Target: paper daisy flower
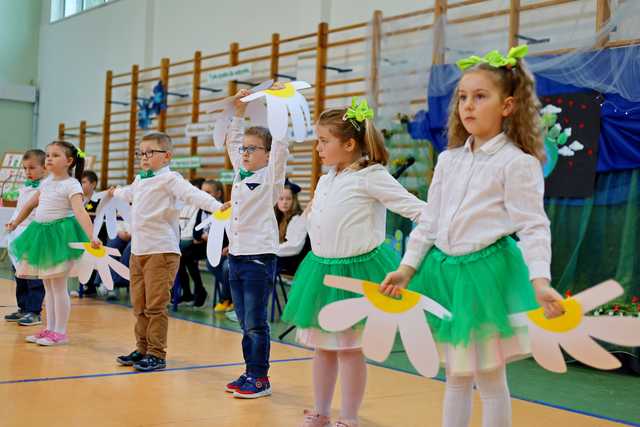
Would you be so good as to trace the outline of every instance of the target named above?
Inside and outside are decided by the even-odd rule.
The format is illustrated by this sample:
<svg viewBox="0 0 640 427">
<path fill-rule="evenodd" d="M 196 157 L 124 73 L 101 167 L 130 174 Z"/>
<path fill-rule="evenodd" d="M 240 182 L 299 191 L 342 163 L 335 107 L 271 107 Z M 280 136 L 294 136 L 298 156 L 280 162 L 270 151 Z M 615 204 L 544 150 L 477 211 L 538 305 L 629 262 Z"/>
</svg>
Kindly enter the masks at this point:
<svg viewBox="0 0 640 427">
<path fill-rule="evenodd" d="M 196 226 L 195 230 L 200 230 L 209 227 L 206 252 L 209 263 L 214 267 L 218 265 L 220 261 L 225 229 L 228 231 L 229 222 L 231 217 L 232 209 L 230 208 L 224 211 L 217 210 L 211 215 L 197 226 Z"/>
<path fill-rule="evenodd" d="M 324 279 L 325 285 L 363 295 L 363 298 L 353 298 L 335 302 L 327 305 L 319 312 L 319 323 L 322 328 L 331 332 L 343 331 L 355 325 L 363 319 L 367 319 L 363 334 L 363 349 L 366 357 L 379 362 L 385 361 L 392 349 L 398 329 L 409 359 L 417 371 L 423 376 L 430 377 L 437 375 L 439 366 L 439 358 L 435 343 L 427 323 L 424 311 L 428 311 L 440 318 L 451 315 L 447 310 L 434 301 L 416 292 L 403 290 L 401 299 L 388 297 L 379 292 L 379 285 L 371 282 L 343 277 L 326 275 Z"/>
<path fill-rule="evenodd" d="M 222 112 L 217 115 L 214 126 L 213 135 L 214 145 L 221 148 L 224 147 L 225 140 L 229 125 L 235 113 L 234 101 L 234 97 L 232 96 L 211 104 L 209 111 L 210 113 L 214 111 L 222 109 Z M 266 111 L 264 107 L 258 103 L 252 103 L 247 106 L 245 115 L 249 117 L 253 126 L 267 126 Z M 258 92 L 273 86 L 275 80 L 267 80 L 252 88 L 249 92 L 253 93 Z"/>
<path fill-rule="evenodd" d="M 85 250 L 80 259 L 76 261 L 73 271 L 70 275 L 73 276 L 77 275 L 78 279 L 82 284 L 86 284 L 89 280 L 93 271 L 97 270 L 104 286 L 109 290 L 113 290 L 113 282 L 110 270 L 111 268 L 120 276 L 128 280 L 130 279 L 129 268 L 110 256 L 121 256 L 118 249 L 105 246 L 96 249 L 92 248 L 90 243 L 86 242 L 73 242 L 68 244 L 71 248 Z"/>
<path fill-rule="evenodd" d="M 302 142 L 307 138 L 308 132 L 311 128 L 312 124 L 308 105 L 306 99 L 297 91 L 311 87 L 307 82 L 301 81 L 293 81 L 295 82 L 285 83 L 283 89 L 270 89 L 262 90 L 240 99 L 244 102 L 250 102 L 265 97 L 267 106 L 267 120 L 268 126 L 274 140 L 282 140 L 287 136 L 287 132 L 289 121 L 289 113 L 291 118 L 294 139 L 298 142 Z"/>
<path fill-rule="evenodd" d="M 111 197 L 106 194 L 101 198 L 97 209 L 94 222 L 93 231 L 94 238 L 96 239 L 104 222 L 106 223 L 106 227 L 109 238 L 114 239 L 117 235 L 117 218 L 118 214 L 122 217 L 125 222 L 129 223 L 131 210 L 130 206 L 127 202 L 116 197 Z"/>
<path fill-rule="evenodd" d="M 622 287 L 615 281 L 609 280 L 562 301 L 566 314 L 553 319 L 546 319 L 542 308 L 509 316 L 513 326 L 528 327 L 533 356 L 542 367 L 553 372 L 564 373 L 567 369 L 561 348 L 577 360 L 587 365 L 600 369 L 615 369 L 620 367 L 620 362 L 594 341 L 591 337 L 622 346 L 640 346 L 640 319 L 628 317 L 602 317 L 588 316 L 584 315 L 624 293 Z"/>
</svg>

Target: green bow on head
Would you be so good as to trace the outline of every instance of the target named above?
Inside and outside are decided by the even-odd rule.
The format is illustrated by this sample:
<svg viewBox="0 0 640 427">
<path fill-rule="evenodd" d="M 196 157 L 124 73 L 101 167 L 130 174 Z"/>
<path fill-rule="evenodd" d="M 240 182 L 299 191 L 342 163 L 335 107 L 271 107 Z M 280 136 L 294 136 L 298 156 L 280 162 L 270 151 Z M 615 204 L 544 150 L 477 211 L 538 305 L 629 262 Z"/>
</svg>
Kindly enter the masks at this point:
<svg viewBox="0 0 640 427">
<path fill-rule="evenodd" d="M 478 64 L 483 63 L 487 64 L 494 68 L 507 67 L 512 67 L 516 65 L 519 59 L 524 58 L 528 53 L 528 45 L 522 45 L 511 48 L 507 56 L 505 57 L 496 50 L 494 50 L 488 53 L 483 57 L 473 55 L 467 58 L 460 59 L 456 63 L 460 70 L 464 71 Z"/>
<path fill-rule="evenodd" d="M 78 147 L 77 149 L 77 157 L 80 158 L 84 159 L 86 157 L 86 153 L 80 149 Z"/>
<path fill-rule="evenodd" d="M 153 170 L 149 169 L 150 170 L 144 170 L 140 171 L 139 175 L 141 178 L 142 179 L 153 177 L 155 176 L 155 174 Z"/>
<path fill-rule="evenodd" d="M 354 96 L 352 99 L 352 105 L 347 110 L 342 120 L 354 120 L 358 122 L 362 122 L 366 119 L 373 119 L 374 113 L 372 109 L 368 105 L 366 99 L 363 99 L 359 104 Z"/>
</svg>

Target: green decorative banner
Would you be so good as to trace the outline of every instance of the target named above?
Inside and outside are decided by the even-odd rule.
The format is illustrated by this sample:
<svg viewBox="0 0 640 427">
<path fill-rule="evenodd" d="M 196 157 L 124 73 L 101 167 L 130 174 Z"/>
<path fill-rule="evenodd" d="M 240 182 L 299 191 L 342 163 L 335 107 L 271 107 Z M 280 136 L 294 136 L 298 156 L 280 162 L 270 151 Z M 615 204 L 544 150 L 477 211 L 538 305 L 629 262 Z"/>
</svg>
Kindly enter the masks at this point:
<svg viewBox="0 0 640 427">
<path fill-rule="evenodd" d="M 191 157 L 176 157 L 171 160 L 170 167 L 174 169 L 193 169 L 201 167 L 201 158 L 197 156 Z"/>
</svg>

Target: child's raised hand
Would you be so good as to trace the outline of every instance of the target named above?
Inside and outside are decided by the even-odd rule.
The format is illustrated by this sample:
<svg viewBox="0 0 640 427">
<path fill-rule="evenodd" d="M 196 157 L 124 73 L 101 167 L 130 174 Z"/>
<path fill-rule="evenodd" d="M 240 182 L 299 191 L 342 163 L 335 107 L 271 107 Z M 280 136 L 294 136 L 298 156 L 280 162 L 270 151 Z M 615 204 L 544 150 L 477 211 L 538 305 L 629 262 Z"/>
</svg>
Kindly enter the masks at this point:
<svg viewBox="0 0 640 427">
<path fill-rule="evenodd" d="M 107 191 L 106 189 L 106 193 L 111 197 L 114 197 L 115 192 L 116 188 L 116 187 L 111 186 L 113 187 L 110 187 Z"/>
<path fill-rule="evenodd" d="M 273 90 L 281 90 L 285 88 L 285 87 L 284 83 L 280 82 L 275 82 L 270 89 Z"/>
<path fill-rule="evenodd" d="M 400 297 L 402 289 L 406 289 L 411 278 L 415 272 L 410 266 L 401 265 L 399 269 L 388 274 L 387 275 L 381 284 L 379 290 L 383 295 L 394 297 Z"/>
<path fill-rule="evenodd" d="M 535 296 L 538 303 L 544 310 L 545 317 L 549 318 L 549 319 L 558 317 L 564 314 L 564 309 L 561 303 L 563 299 L 561 295 L 556 290 L 550 286 L 549 280 L 541 278 L 537 278 L 532 281 L 535 291 Z"/>
<path fill-rule="evenodd" d="M 244 89 L 240 89 L 237 93 L 234 98 L 234 102 L 235 112 L 236 117 L 244 117 L 245 112 L 247 107 L 246 103 L 241 101 L 241 97 L 242 98 L 251 94 L 250 90 Z"/>
<path fill-rule="evenodd" d="M 91 245 L 92 249 L 98 249 L 102 247 L 102 243 L 101 241 L 96 239 L 92 239 L 91 241 Z"/>
<path fill-rule="evenodd" d="M 222 205 L 219 209 L 220 212 L 224 212 L 225 211 L 231 207 L 231 201 L 228 201 L 223 204 Z"/>
</svg>

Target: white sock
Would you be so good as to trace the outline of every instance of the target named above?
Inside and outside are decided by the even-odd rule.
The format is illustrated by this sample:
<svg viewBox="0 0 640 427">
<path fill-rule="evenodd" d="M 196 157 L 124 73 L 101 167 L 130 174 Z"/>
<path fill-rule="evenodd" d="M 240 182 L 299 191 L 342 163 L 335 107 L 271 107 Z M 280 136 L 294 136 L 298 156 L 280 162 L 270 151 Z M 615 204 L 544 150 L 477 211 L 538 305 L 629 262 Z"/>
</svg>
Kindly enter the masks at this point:
<svg viewBox="0 0 640 427">
<path fill-rule="evenodd" d="M 456 376 L 447 374 L 445 389 L 445 394 L 443 408 L 443 418 L 442 427 L 468 427 L 469 425 L 472 407 L 473 376 Z"/>
<path fill-rule="evenodd" d="M 45 300 L 46 321 L 46 325 L 45 329 L 51 331 L 55 331 L 55 305 L 53 295 L 53 287 L 50 279 L 44 279 L 43 282 L 45 289 Z"/>
<path fill-rule="evenodd" d="M 314 389 L 315 409 L 320 415 L 329 416 L 338 373 L 338 357 L 336 351 L 328 351 L 320 349 L 316 349 L 314 354 L 313 365 L 313 381 Z"/>
<path fill-rule="evenodd" d="M 66 334 L 66 331 L 70 313 L 71 304 L 67 286 L 67 276 L 63 277 L 51 279 L 53 298 L 55 301 L 55 326 L 54 331 L 61 334 Z"/>
<path fill-rule="evenodd" d="M 480 394 L 483 406 L 483 427 L 511 427 L 512 423 L 512 417 L 511 400 L 506 375 L 506 369 L 504 366 L 498 369 L 486 372 L 476 374 L 476 381 Z"/>
<path fill-rule="evenodd" d="M 367 372 L 366 361 L 362 350 L 350 350 L 338 352 L 339 365 L 341 382 L 341 418 L 349 421 L 358 419 L 358 412 L 363 400 L 366 386 Z"/>
</svg>

